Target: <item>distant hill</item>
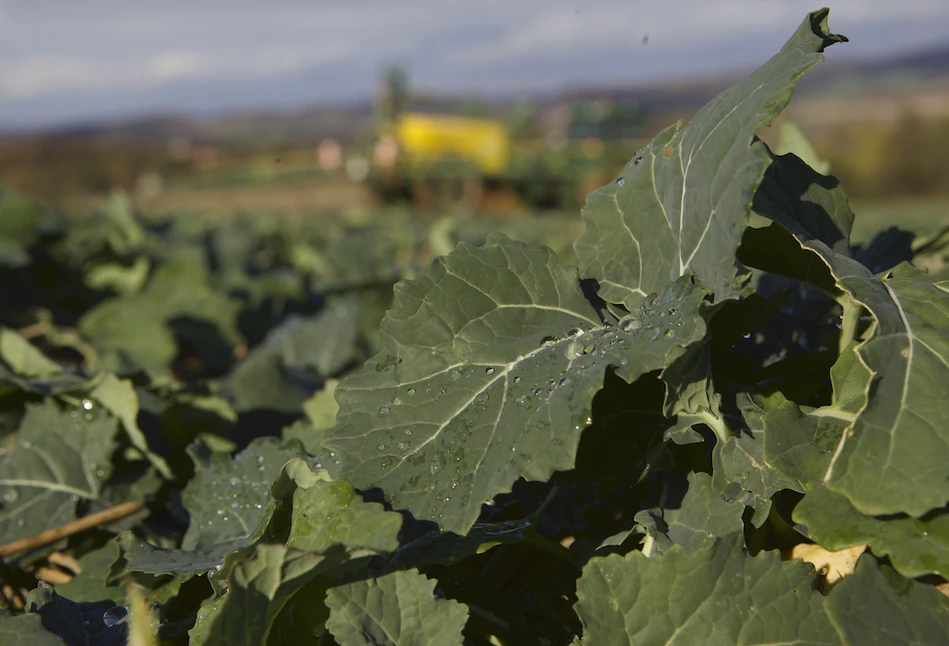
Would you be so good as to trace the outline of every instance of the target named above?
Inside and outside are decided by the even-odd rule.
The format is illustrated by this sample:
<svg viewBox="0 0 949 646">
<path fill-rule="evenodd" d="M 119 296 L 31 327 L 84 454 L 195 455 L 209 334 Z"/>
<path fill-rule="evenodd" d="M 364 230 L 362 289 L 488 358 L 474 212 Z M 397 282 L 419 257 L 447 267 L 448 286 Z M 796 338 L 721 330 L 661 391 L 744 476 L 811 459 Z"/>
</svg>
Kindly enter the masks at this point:
<svg viewBox="0 0 949 646">
<path fill-rule="evenodd" d="M 118 122 L 78 124 L 37 132 L 16 134 L 11 137 L 87 139 L 117 143 L 124 141 L 159 142 L 178 137 L 209 144 L 239 144 L 256 145 L 267 142 L 311 144 L 331 135 L 346 143 L 371 136 L 372 128 L 372 103 L 367 99 L 347 105 L 309 107 L 290 112 L 239 112 L 219 117 L 197 118 L 184 115 L 158 115 Z M 820 65 L 801 79 L 796 93 L 796 102 L 835 97 L 859 97 L 897 95 L 937 91 L 949 93 L 949 44 L 940 47 L 880 60 L 861 62 L 839 61 L 831 65 Z M 578 87 L 557 94 L 532 96 L 533 104 L 543 111 L 575 101 L 608 96 L 638 99 L 647 110 L 664 118 L 692 113 L 744 73 L 734 73 L 711 79 L 707 78 L 658 85 L 631 87 Z"/>
</svg>

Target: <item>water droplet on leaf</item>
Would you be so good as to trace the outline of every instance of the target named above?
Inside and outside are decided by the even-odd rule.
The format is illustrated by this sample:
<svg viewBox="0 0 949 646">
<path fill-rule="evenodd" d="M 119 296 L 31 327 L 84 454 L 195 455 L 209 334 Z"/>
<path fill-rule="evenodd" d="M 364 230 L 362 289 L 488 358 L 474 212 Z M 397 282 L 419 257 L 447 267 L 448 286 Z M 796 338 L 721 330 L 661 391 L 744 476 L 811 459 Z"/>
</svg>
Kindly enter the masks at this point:
<svg viewBox="0 0 949 646">
<path fill-rule="evenodd" d="M 389 415 L 391 411 L 389 407 L 385 406 L 382 406 L 378 411 L 379 418 L 380 417 L 385 417 Z"/>
<path fill-rule="evenodd" d="M 128 617 L 129 611 L 127 607 L 123 606 L 116 606 L 105 611 L 102 618 L 106 627 L 111 628 L 126 622 Z"/>
</svg>

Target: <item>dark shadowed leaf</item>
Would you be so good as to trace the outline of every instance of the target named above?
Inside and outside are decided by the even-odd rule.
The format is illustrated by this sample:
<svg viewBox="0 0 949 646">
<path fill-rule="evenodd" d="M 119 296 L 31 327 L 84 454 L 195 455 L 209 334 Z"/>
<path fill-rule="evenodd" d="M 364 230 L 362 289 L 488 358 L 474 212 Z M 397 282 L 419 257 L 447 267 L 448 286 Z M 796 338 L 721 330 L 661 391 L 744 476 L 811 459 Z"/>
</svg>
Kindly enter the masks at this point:
<svg viewBox="0 0 949 646">
<path fill-rule="evenodd" d="M 340 547 L 323 554 L 303 552 L 280 545 L 260 544 L 250 556 L 236 565 L 228 577 L 229 591 L 222 605 L 215 611 L 204 609 L 206 617 L 202 623 L 212 621 L 204 644 L 211 646 L 240 644 L 250 646 L 266 644 L 273 627 L 274 620 L 292 596 L 310 581 L 345 562 L 348 554 Z"/>
<path fill-rule="evenodd" d="M 634 518 L 643 530 L 654 542 L 650 553 L 660 554 L 667 551 L 674 545 L 681 545 L 690 551 L 709 546 L 718 538 L 741 531 L 743 527 L 742 516 L 745 508 L 741 502 L 727 501 L 712 488 L 711 476 L 703 473 L 690 472 L 688 476 L 688 490 L 677 504 L 668 502 L 662 507 L 641 511 Z"/>
</svg>

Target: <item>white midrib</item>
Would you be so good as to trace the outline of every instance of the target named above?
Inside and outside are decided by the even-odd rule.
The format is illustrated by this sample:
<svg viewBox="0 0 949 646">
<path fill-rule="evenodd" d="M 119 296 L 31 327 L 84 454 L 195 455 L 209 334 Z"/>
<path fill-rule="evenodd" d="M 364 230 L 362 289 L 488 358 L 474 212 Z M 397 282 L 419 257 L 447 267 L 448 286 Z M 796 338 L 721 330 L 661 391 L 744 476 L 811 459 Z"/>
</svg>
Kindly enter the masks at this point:
<svg viewBox="0 0 949 646">
<path fill-rule="evenodd" d="M 905 370 L 899 404 L 899 410 L 888 431 L 891 438 L 901 419 L 905 409 L 906 397 L 909 390 L 909 382 L 914 356 L 916 339 L 902 305 L 890 286 L 883 282 L 884 287 L 897 309 L 907 337 L 908 344 Z M 842 452 L 846 442 L 853 431 L 853 423 L 844 430 L 822 481 L 826 484 L 832 477 L 835 464 Z M 857 352 L 857 358 L 871 374 L 871 380 L 876 377 L 877 373 L 863 361 L 861 355 Z M 888 465 L 892 457 L 895 442 L 890 441 L 885 464 Z M 869 404 L 869 398 L 855 415 L 855 419 L 859 417 Z"/>
<path fill-rule="evenodd" d="M 454 369 L 474 367 L 494 368 L 497 372 L 494 376 L 449 414 L 433 433 L 413 451 L 403 456 L 388 471 L 393 471 L 400 467 L 409 457 L 416 454 L 436 439 L 452 421 L 473 403 L 477 398 L 488 390 L 501 379 L 505 379 L 519 363 L 524 362 L 542 352 L 549 351 L 565 342 L 570 342 L 583 335 L 578 335 L 574 337 L 565 337 L 554 343 L 542 345 L 526 354 L 518 356 L 515 360 L 507 364 L 479 363 L 467 363 L 461 362 L 454 364 L 414 382 L 407 382 L 401 385 L 417 384 Z M 506 399 L 507 388 L 505 388 L 505 399 L 500 403 L 498 417 L 493 426 L 491 440 L 496 432 Z M 486 450 L 475 467 L 474 474 L 478 471 L 487 452 Z"/>
</svg>

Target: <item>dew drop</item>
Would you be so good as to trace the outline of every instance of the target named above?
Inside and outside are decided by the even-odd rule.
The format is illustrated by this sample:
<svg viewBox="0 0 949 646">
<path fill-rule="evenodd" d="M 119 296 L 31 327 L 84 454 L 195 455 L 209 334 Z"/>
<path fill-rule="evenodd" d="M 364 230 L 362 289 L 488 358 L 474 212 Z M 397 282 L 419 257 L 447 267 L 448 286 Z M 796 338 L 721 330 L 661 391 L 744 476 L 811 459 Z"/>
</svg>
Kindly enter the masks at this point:
<svg viewBox="0 0 949 646">
<path fill-rule="evenodd" d="M 127 607 L 123 606 L 115 606 L 103 612 L 102 620 L 106 627 L 111 628 L 126 622 L 128 617 L 129 611 Z"/>
<path fill-rule="evenodd" d="M 6 488 L 3 493 L 2 498 L 5 503 L 12 504 L 17 502 L 19 498 L 19 492 L 14 488 Z"/>
<path fill-rule="evenodd" d="M 485 369 L 485 373 L 489 375 L 491 375 L 495 374 L 496 371 L 494 367 L 489 367 Z"/>
<path fill-rule="evenodd" d="M 624 178 L 622 177 L 618 177 L 615 181 L 616 185 L 619 186 L 623 186 L 625 182 Z"/>
<path fill-rule="evenodd" d="M 549 345 L 556 343 L 557 339 L 555 336 L 544 336 L 540 342 L 540 346 L 544 346 Z"/>
<path fill-rule="evenodd" d="M 376 447 L 380 451 L 384 451 L 386 448 L 385 444 L 380 444 Z"/>
<path fill-rule="evenodd" d="M 669 317 L 670 316 L 675 316 L 677 312 L 678 311 L 674 308 L 670 308 L 667 313 Z"/>
<path fill-rule="evenodd" d="M 564 357 L 569 360 L 575 359 L 583 356 L 583 345 L 581 342 L 574 340 L 567 344 L 564 349 Z"/>
<path fill-rule="evenodd" d="M 619 324 L 622 329 L 628 332 L 635 331 L 641 327 L 641 323 L 635 316 L 629 315 L 620 320 Z"/>
<path fill-rule="evenodd" d="M 407 394 L 410 396 L 412 396 L 416 394 L 416 390 L 414 388 L 410 388 L 407 390 Z"/>
<path fill-rule="evenodd" d="M 746 340 L 751 338 L 752 334 L 751 332 L 747 332 L 743 334 L 743 338 L 746 339 Z"/>
<path fill-rule="evenodd" d="M 516 398 L 515 397 L 515 402 L 518 406 L 523 407 L 527 404 L 527 398 L 522 395 Z"/>
<path fill-rule="evenodd" d="M 515 376 L 513 380 L 515 384 L 519 384 L 521 381 L 521 377 L 519 376 Z"/>
<path fill-rule="evenodd" d="M 671 338 L 675 335 L 674 334 L 673 330 L 669 329 L 668 329 L 664 331 L 663 335 L 667 338 Z"/>
<path fill-rule="evenodd" d="M 20 518 L 16 520 L 16 525 L 18 528 L 22 528 L 25 524 L 25 523 L 24 519 Z"/>
<path fill-rule="evenodd" d="M 397 406 L 402 404 L 400 403 L 402 403 L 400 398 L 397 397 L 393 399 L 392 404 L 392 405 Z"/>
<path fill-rule="evenodd" d="M 403 433 L 407 436 L 411 436 L 412 434 L 412 430 L 410 429 L 406 429 Z"/>
<path fill-rule="evenodd" d="M 91 400 L 87 399 L 83 399 L 82 402 L 82 408 L 88 411 L 91 410 L 94 406 L 94 402 Z"/>
<path fill-rule="evenodd" d="M 385 417 L 389 415 L 391 411 L 389 407 L 385 406 L 382 406 L 378 411 L 378 416 L 381 417 Z"/>
</svg>

